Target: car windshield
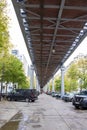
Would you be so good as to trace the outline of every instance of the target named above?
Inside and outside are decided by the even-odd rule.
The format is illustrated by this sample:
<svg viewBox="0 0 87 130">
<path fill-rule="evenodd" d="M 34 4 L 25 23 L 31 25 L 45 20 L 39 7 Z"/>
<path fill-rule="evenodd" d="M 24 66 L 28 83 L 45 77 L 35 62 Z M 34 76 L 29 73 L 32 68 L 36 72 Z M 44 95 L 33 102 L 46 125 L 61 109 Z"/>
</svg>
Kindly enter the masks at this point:
<svg viewBox="0 0 87 130">
<path fill-rule="evenodd" d="M 13 90 L 8 93 L 16 93 L 16 90 Z"/>
<path fill-rule="evenodd" d="M 80 94 L 85 95 L 87 95 L 87 91 L 81 91 Z"/>
</svg>

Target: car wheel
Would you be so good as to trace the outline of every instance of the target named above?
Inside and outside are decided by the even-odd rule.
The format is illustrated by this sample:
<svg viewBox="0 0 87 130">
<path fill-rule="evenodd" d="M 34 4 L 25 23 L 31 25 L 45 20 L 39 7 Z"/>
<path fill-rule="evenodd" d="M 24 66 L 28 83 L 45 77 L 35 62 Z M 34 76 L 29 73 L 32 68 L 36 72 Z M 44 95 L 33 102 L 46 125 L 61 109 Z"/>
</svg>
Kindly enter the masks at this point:
<svg viewBox="0 0 87 130">
<path fill-rule="evenodd" d="M 73 101 L 73 97 L 70 101 L 71 103 Z"/>
<path fill-rule="evenodd" d="M 33 103 L 35 100 L 32 100 Z"/>
<path fill-rule="evenodd" d="M 79 109 L 79 106 L 75 106 L 76 109 Z"/>
<path fill-rule="evenodd" d="M 29 99 L 27 98 L 24 100 L 27 102 L 29 102 Z"/>
<path fill-rule="evenodd" d="M 11 101 L 11 98 L 9 97 L 6 99 L 9 101 Z"/>
</svg>

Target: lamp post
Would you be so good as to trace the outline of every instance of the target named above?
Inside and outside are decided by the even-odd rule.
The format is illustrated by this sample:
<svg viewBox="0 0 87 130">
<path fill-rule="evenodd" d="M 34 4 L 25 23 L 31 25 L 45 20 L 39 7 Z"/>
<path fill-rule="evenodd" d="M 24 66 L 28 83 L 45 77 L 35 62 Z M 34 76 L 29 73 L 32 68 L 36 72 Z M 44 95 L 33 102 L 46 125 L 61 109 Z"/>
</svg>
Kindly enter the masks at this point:
<svg viewBox="0 0 87 130">
<path fill-rule="evenodd" d="M 65 92 L 64 91 L 64 75 L 65 67 L 63 65 L 61 68 L 61 96 L 62 98 Z"/>
<path fill-rule="evenodd" d="M 52 82 L 52 92 L 55 92 L 54 81 L 54 77 L 53 75 Z"/>
<path fill-rule="evenodd" d="M 81 92 L 82 90 L 83 80 L 80 78 L 79 81 L 79 86 Z"/>
<path fill-rule="evenodd" d="M 30 67 L 30 89 L 33 89 L 34 87 L 34 68 L 32 64 Z"/>
</svg>

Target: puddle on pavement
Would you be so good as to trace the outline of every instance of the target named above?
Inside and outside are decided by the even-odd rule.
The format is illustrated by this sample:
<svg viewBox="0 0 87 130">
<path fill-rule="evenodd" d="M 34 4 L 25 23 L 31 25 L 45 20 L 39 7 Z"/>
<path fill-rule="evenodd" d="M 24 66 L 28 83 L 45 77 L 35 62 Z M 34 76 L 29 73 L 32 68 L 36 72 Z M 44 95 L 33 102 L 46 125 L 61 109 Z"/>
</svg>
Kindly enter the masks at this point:
<svg viewBox="0 0 87 130">
<path fill-rule="evenodd" d="M 19 121 L 23 118 L 23 114 L 20 112 L 19 112 L 11 118 L 11 121 L 16 121 L 14 120 L 18 121 L 19 119 Z"/>
<path fill-rule="evenodd" d="M 0 130 L 17 130 L 18 129 L 19 121 L 14 121 L 16 122 L 13 121 L 11 121 L 5 124 L 5 125 L 0 128 Z"/>
<path fill-rule="evenodd" d="M 39 128 L 43 126 L 40 125 L 32 125 L 33 128 Z"/>
<path fill-rule="evenodd" d="M 40 118 L 41 114 L 34 113 L 29 119 L 29 116 L 23 113 L 20 112 L 18 113 L 14 116 L 11 118 L 11 120 L 1 127 L 0 130 L 26 130 L 26 125 L 30 123 L 34 123 L 32 125 L 33 128 L 38 128 L 43 127 L 39 124 L 37 123 L 40 123 Z"/>
<path fill-rule="evenodd" d="M 16 115 L 11 118 L 11 120 L 1 127 L 0 130 L 18 130 L 20 121 L 21 121 L 22 117 L 22 113 L 17 113 Z"/>
</svg>

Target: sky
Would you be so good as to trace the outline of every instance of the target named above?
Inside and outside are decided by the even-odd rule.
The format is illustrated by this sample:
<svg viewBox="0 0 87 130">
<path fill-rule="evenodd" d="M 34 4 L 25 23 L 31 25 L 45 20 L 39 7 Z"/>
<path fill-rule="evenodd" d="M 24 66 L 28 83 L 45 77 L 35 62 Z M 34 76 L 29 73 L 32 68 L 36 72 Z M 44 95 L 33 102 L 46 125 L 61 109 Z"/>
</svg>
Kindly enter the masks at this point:
<svg viewBox="0 0 87 130">
<path fill-rule="evenodd" d="M 70 62 L 74 60 L 74 58 L 81 54 L 83 55 L 87 55 L 87 37 L 85 37 L 85 38 L 77 48 L 68 59 L 65 63 L 64 65 L 67 66 Z"/>
<path fill-rule="evenodd" d="M 17 20 L 16 15 L 13 8 L 11 1 L 12 0 L 8 0 L 8 14 L 10 18 L 9 27 L 9 29 L 10 39 L 13 44 L 15 48 L 19 49 L 21 54 L 24 54 L 29 64 L 31 64 L 31 63 L 27 49 L 26 45 L 21 32 L 18 21 Z M 73 62 L 74 57 L 75 57 L 80 54 L 86 55 L 87 53 L 87 37 L 86 37 L 79 46 L 74 52 L 73 54 L 72 52 L 72 54 L 65 63 L 64 65 L 67 66 L 72 60 Z"/>
<path fill-rule="evenodd" d="M 13 49 L 18 49 L 20 54 L 24 54 L 28 63 L 29 63 L 30 66 L 31 62 L 28 52 L 24 39 L 22 35 L 22 33 L 17 19 L 13 6 L 11 2 L 11 0 L 6 1 L 8 2 L 8 6 L 7 11 L 8 9 L 8 17 L 10 18 L 9 23 L 9 29 L 10 41 L 13 45 Z"/>
</svg>

